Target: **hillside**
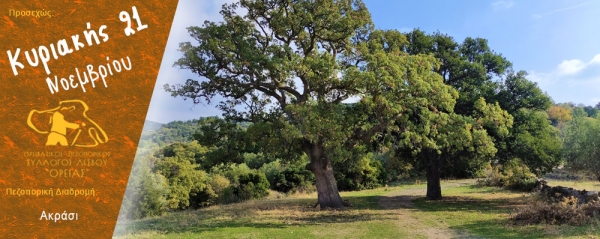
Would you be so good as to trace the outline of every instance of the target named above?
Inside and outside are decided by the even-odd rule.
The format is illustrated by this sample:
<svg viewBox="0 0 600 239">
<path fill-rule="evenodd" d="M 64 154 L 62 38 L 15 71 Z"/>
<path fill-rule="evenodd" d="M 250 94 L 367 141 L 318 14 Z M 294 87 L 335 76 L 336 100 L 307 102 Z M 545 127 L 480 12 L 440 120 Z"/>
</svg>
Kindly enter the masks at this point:
<svg viewBox="0 0 600 239">
<path fill-rule="evenodd" d="M 160 129 L 161 128 L 163 124 L 161 123 L 156 122 L 148 120 L 145 120 L 144 126 L 142 130 L 142 133 L 144 133 Z"/>
</svg>

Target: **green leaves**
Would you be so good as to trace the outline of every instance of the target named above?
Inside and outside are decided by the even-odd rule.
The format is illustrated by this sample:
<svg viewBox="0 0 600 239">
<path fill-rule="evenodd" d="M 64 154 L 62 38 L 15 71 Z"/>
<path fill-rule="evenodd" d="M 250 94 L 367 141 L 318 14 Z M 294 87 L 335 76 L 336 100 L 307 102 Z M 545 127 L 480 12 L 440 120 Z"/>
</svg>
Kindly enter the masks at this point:
<svg viewBox="0 0 600 239">
<path fill-rule="evenodd" d="M 545 110 L 549 108 L 551 104 L 551 100 L 549 96 L 543 92 L 537 85 L 537 83 L 530 81 L 525 78 L 527 73 L 523 71 L 515 73 L 511 72 L 507 75 L 496 96 L 494 97 L 502 107 L 512 114 L 516 113 L 516 111 L 523 108 L 533 110 Z"/>
<path fill-rule="evenodd" d="M 475 114 L 477 118 L 461 115 L 451 112 L 433 112 L 421 111 L 406 125 L 402 126 L 403 132 L 401 133 L 402 141 L 401 147 L 407 147 L 412 149 L 413 154 L 418 154 L 424 149 L 434 150 L 439 154 L 454 154 L 464 151 L 471 154 L 473 158 L 484 157 L 490 158 L 496 154 L 497 150 L 494 146 L 494 139 L 487 133 L 491 130 L 501 135 L 508 133 L 508 128 L 512 126 L 512 116 L 498 106 L 493 104 L 487 104 L 483 98 L 476 102 L 477 111 Z"/>
<path fill-rule="evenodd" d="M 166 178 L 167 180 L 169 192 L 167 196 L 168 207 L 172 209 L 184 209 L 190 206 L 189 198 L 198 194 L 206 187 L 205 181 L 206 173 L 203 171 L 198 170 L 198 165 L 194 163 L 192 158 L 187 158 L 179 156 L 175 156 L 173 157 L 166 157 L 159 161 L 157 163 L 155 170 Z"/>
<path fill-rule="evenodd" d="M 600 181 L 600 119 L 596 119 L 588 117 L 577 117 L 564 128 L 564 158 L 569 166 L 574 169 L 585 171 L 594 174 Z"/>
</svg>

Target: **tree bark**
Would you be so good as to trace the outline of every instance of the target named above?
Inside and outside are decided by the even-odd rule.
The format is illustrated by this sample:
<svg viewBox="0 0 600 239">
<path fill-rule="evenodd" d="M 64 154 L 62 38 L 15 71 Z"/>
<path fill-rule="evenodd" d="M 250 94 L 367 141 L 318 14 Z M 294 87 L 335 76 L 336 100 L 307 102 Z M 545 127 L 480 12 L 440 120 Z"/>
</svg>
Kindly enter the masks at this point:
<svg viewBox="0 0 600 239">
<path fill-rule="evenodd" d="M 312 171 L 315 176 L 318 195 L 318 205 L 320 205 L 321 209 L 332 208 L 343 208 L 344 204 L 338 190 L 336 181 L 334 175 L 331 160 L 326 155 L 323 145 L 309 143 L 305 143 L 303 147 L 304 151 L 308 155 L 310 162 L 307 166 L 308 170 Z"/>
<path fill-rule="evenodd" d="M 441 171 L 440 173 L 441 167 L 440 158 L 438 154 L 429 150 L 423 150 L 422 154 L 426 163 L 427 189 L 426 198 L 429 200 L 442 200 L 441 187 L 441 178 L 440 180 Z"/>
</svg>

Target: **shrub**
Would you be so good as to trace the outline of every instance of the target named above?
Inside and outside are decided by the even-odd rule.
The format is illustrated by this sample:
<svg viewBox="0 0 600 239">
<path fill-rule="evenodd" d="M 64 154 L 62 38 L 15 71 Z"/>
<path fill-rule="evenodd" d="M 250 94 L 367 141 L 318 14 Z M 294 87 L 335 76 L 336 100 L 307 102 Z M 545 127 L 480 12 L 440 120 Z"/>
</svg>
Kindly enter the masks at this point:
<svg viewBox="0 0 600 239">
<path fill-rule="evenodd" d="M 120 213 L 120 217 L 124 217 L 130 219 L 140 219 L 149 216 L 160 216 L 168 210 L 167 205 L 168 186 L 167 179 L 159 173 L 152 172 L 151 166 L 158 160 L 150 154 L 150 150 L 138 150 L 131 173 L 121 207 Z"/>
<path fill-rule="evenodd" d="M 149 168 L 145 167 L 143 168 L 137 168 L 134 175 L 130 178 L 121 209 L 121 214 L 128 218 L 140 219 L 145 217 L 154 216 L 159 216 L 165 213 L 168 209 L 168 205 L 167 196 L 169 192 L 168 187 L 167 179 L 160 174 L 151 172 Z"/>
<path fill-rule="evenodd" d="M 239 181 L 240 176 L 248 174 L 253 172 L 256 171 L 251 169 L 244 163 L 240 163 L 242 164 L 223 164 L 213 167 L 211 171 L 212 174 L 217 174 L 221 175 L 225 177 L 229 180 L 232 185 L 236 186 L 240 184 Z"/>
<path fill-rule="evenodd" d="M 167 198 L 169 208 L 177 210 L 186 209 L 191 206 L 197 208 L 199 199 L 196 199 L 206 186 L 206 174 L 203 170 L 198 170 L 198 165 L 193 163 L 193 158 L 185 158 L 177 156 L 172 157 L 166 157 L 157 162 L 155 170 L 166 178 L 168 185 L 169 192 Z"/>
<path fill-rule="evenodd" d="M 280 160 L 277 160 L 272 162 L 264 164 L 259 170 L 259 171 L 264 173 L 271 185 L 272 186 L 276 183 L 275 177 L 276 175 L 284 170 L 281 164 Z"/>
<path fill-rule="evenodd" d="M 230 202 L 232 193 L 232 189 L 230 185 L 230 181 L 226 178 L 218 174 L 213 174 L 207 182 L 207 185 L 203 192 L 200 194 L 199 201 L 196 203 L 201 206 L 208 206 L 217 204 L 222 203 L 226 203 Z"/>
<path fill-rule="evenodd" d="M 159 216 L 166 212 L 168 203 L 166 196 L 169 193 L 168 188 L 167 179 L 163 176 L 157 173 L 147 172 L 146 177 L 142 184 L 142 188 L 143 192 L 139 201 L 139 209 L 135 211 L 135 218 L 141 218 L 151 216 Z"/>
<path fill-rule="evenodd" d="M 244 174 L 239 176 L 239 185 L 232 190 L 239 200 L 261 199 L 269 194 L 269 183 L 264 173 L 260 172 L 250 172 L 252 173 Z"/>
<path fill-rule="evenodd" d="M 503 165 L 499 165 L 495 167 L 488 165 L 487 169 L 485 170 L 486 178 L 478 180 L 478 185 L 483 186 L 491 186 L 502 187 L 510 190 L 530 192 L 535 188 L 537 182 L 537 178 L 522 161 L 518 159 L 509 161 Z"/>
<path fill-rule="evenodd" d="M 309 193 L 314 190 L 313 184 L 315 179 L 313 173 L 305 169 L 297 168 L 290 168 L 283 171 L 275 173 L 271 182 L 271 187 L 272 189 L 280 192 L 289 193 L 304 192 Z"/>
<path fill-rule="evenodd" d="M 271 162 L 275 161 L 275 160 L 266 156 L 261 153 L 255 154 L 257 153 L 245 153 L 243 154 L 244 162 L 249 168 L 254 169 L 258 169 Z"/>
<path fill-rule="evenodd" d="M 368 189 L 376 188 L 382 186 L 385 182 L 387 175 L 383 166 L 379 160 L 375 159 L 375 155 L 373 153 L 369 153 L 356 161 L 347 161 L 342 163 L 334 164 L 334 168 L 338 169 L 334 172 L 336 178 L 338 189 L 342 191 L 348 191 Z"/>
<path fill-rule="evenodd" d="M 405 158 L 401 158 L 398 156 L 388 154 L 378 158 L 380 162 L 381 162 L 387 174 L 385 181 L 394 181 L 405 180 L 410 178 L 419 177 L 419 170 L 415 167 L 416 163 L 414 162 L 410 162 Z"/>
</svg>

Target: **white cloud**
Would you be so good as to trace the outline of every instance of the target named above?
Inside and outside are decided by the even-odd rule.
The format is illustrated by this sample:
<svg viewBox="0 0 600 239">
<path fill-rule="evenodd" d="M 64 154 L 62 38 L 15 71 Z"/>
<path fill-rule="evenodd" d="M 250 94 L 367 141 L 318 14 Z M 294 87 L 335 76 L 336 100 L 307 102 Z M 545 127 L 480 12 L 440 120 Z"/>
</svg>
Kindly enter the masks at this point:
<svg viewBox="0 0 600 239">
<path fill-rule="evenodd" d="M 572 59 L 574 60 L 566 60 L 560 63 L 557 68 L 557 73 L 561 75 L 570 75 L 575 74 L 579 72 L 584 69 L 587 65 L 587 64 L 582 61 L 577 59 Z"/>
<path fill-rule="evenodd" d="M 506 10 L 511 8 L 514 6 L 514 2 L 512 1 L 496 1 L 491 4 L 492 8 L 496 11 L 501 10 Z"/>
<path fill-rule="evenodd" d="M 532 15 L 532 18 L 535 19 L 540 19 L 547 16 L 560 12 L 569 10 L 574 9 L 591 3 L 593 2 L 590 1 L 582 3 L 576 5 L 562 8 L 554 10 L 549 12 L 543 13 L 537 13 Z"/>
<path fill-rule="evenodd" d="M 597 54 L 590 60 L 586 62 L 578 59 L 564 60 L 549 72 L 530 71 L 527 78 L 532 81 L 537 82 L 541 89 L 546 92 L 557 102 L 567 102 L 582 103 L 588 105 L 594 105 L 599 102 L 600 88 L 600 54 Z"/>
<path fill-rule="evenodd" d="M 600 64 L 600 54 L 597 54 L 597 55 L 593 57 L 593 58 L 590 62 L 590 64 Z"/>
</svg>

